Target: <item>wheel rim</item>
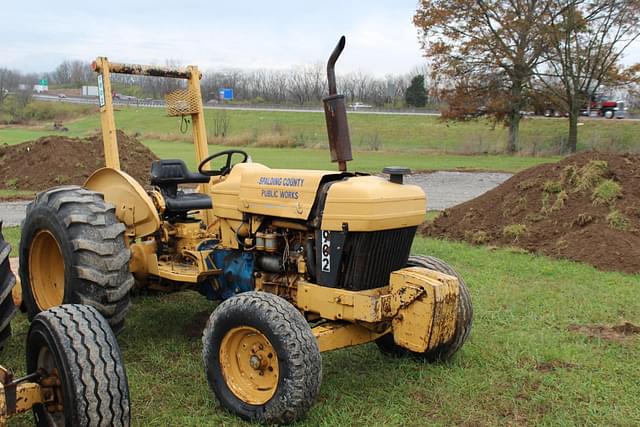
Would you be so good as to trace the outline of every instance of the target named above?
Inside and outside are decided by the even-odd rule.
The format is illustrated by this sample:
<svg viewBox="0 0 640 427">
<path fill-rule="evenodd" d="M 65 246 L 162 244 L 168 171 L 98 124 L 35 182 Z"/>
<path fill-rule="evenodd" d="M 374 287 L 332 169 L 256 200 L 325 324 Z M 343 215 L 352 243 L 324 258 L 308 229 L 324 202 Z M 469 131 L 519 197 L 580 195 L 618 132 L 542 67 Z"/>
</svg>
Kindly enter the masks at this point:
<svg viewBox="0 0 640 427">
<path fill-rule="evenodd" d="M 278 359 L 275 350 L 267 337 L 255 328 L 243 326 L 234 328 L 227 332 L 222 341 L 219 354 L 222 373 L 227 385 L 234 395 L 246 403 L 257 405 L 264 404 L 274 396 L 278 385 L 279 373 Z"/>
<path fill-rule="evenodd" d="M 40 230 L 35 234 L 29 253 L 30 287 L 36 303 L 39 309 L 43 310 L 63 304 L 64 294 L 64 259 L 59 245 L 54 236 L 47 230 Z"/>
<path fill-rule="evenodd" d="M 45 372 L 47 375 L 41 382 L 41 386 L 53 386 L 54 394 L 54 401 L 47 405 L 47 409 L 44 411 L 44 415 L 47 419 L 48 425 L 59 426 L 65 426 L 65 419 L 62 402 L 63 402 L 62 390 L 59 386 L 58 372 L 58 368 L 56 367 L 54 355 L 47 346 L 42 346 L 38 352 L 37 365 L 37 370 Z"/>
</svg>

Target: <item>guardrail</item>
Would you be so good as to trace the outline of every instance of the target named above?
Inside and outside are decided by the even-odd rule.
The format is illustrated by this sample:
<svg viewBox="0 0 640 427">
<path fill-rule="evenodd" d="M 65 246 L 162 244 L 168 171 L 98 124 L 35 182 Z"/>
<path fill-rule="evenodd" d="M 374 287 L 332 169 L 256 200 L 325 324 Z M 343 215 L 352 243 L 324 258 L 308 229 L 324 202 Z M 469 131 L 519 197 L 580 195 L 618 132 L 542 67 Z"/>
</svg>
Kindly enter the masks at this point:
<svg viewBox="0 0 640 427">
<path fill-rule="evenodd" d="M 275 104 L 246 104 L 242 103 L 226 104 L 209 104 L 205 103 L 203 108 L 210 109 L 260 110 L 302 112 L 323 112 L 322 107 L 306 106 L 299 106 Z M 405 115 L 422 115 L 439 116 L 441 112 L 436 110 L 416 108 L 417 109 L 394 109 L 373 107 L 371 108 L 347 108 L 348 113 L 392 114 Z M 88 104 L 98 106 L 98 97 L 68 97 L 62 98 L 52 95 L 48 95 L 34 94 L 33 98 L 41 101 L 54 102 L 63 102 L 81 104 Z M 126 100 L 114 98 L 113 102 L 115 106 L 139 107 L 144 108 L 165 108 L 165 104 L 164 100 L 127 99 Z M 625 118 L 636 119 L 640 119 L 640 114 L 636 114 L 626 111 Z M 545 118 L 541 116 L 528 116 L 526 117 Z"/>
<path fill-rule="evenodd" d="M 234 109 L 257 110 L 296 111 L 323 112 L 322 107 L 306 106 L 301 106 L 274 104 L 246 104 L 242 103 L 226 104 L 214 104 L 204 103 L 204 109 L 219 109 L 223 108 Z M 401 114 L 432 115 L 440 115 L 439 111 L 423 109 L 396 109 L 374 108 L 348 108 L 348 112 L 366 113 Z M 83 104 L 98 105 L 98 97 L 60 97 L 52 95 L 45 95 L 37 94 L 32 97 L 38 101 L 55 102 L 61 102 Z M 113 98 L 113 103 L 118 106 L 164 108 L 165 104 L 164 100 L 122 99 Z"/>
</svg>

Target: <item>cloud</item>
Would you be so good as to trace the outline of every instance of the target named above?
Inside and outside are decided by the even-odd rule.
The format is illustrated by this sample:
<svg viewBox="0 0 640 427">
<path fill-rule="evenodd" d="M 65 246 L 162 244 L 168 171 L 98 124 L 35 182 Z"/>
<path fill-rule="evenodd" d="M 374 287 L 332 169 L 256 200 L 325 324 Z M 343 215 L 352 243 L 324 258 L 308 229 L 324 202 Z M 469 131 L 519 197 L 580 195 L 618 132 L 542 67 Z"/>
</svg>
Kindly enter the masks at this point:
<svg viewBox="0 0 640 427">
<path fill-rule="evenodd" d="M 417 37 L 417 32 L 411 21 L 417 4 L 415 0 L 376 1 L 372 0 L 302 2 L 294 0 L 266 1 L 251 0 L 228 2 L 189 0 L 169 4 L 150 0 L 112 0 L 108 3 L 64 0 L 53 3 L 37 0 L 29 3 L 28 9 L 21 2 L 8 2 L 3 7 L 3 23 L 0 27 L 1 53 L 0 66 L 36 72 L 53 70 L 62 60 L 75 59 L 90 61 L 97 56 L 106 56 L 118 62 L 162 63 L 169 58 L 184 64 L 198 64 L 202 69 L 223 68 L 264 68 L 281 69 L 325 61 L 341 34 L 347 35 L 347 47 L 337 66 L 338 72 L 361 71 L 380 76 L 390 73 L 405 73 L 424 62 Z M 625 54 L 625 64 L 640 62 L 640 41 Z"/>
</svg>

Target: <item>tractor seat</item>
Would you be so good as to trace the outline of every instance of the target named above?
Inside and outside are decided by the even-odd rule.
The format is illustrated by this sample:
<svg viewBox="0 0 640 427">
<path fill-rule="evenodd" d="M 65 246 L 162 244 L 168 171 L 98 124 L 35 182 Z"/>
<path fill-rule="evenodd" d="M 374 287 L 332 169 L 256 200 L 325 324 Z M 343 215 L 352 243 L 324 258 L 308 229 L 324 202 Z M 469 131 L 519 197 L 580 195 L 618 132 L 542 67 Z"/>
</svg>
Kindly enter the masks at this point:
<svg viewBox="0 0 640 427">
<path fill-rule="evenodd" d="M 208 209 L 212 209 L 212 200 L 208 195 L 200 193 L 183 193 L 182 191 L 178 191 L 175 197 L 168 196 L 163 194 L 165 201 L 165 212 L 169 214 L 174 214 L 185 213 L 192 210 Z"/>
<path fill-rule="evenodd" d="M 184 162 L 179 159 L 168 159 L 153 161 L 151 169 L 151 184 L 157 186 L 165 199 L 165 215 L 173 216 L 178 215 L 183 215 L 192 210 L 208 209 L 212 209 L 212 200 L 208 195 L 201 193 L 187 193 L 178 190 L 178 184 L 189 184 L 208 183 L 211 177 L 195 172 L 190 172 Z"/>
<path fill-rule="evenodd" d="M 161 188 L 164 186 L 174 185 L 192 183 L 207 183 L 210 181 L 210 177 L 196 172 L 190 172 L 184 162 L 179 159 L 166 159 L 153 161 L 151 169 L 151 184 Z"/>
</svg>

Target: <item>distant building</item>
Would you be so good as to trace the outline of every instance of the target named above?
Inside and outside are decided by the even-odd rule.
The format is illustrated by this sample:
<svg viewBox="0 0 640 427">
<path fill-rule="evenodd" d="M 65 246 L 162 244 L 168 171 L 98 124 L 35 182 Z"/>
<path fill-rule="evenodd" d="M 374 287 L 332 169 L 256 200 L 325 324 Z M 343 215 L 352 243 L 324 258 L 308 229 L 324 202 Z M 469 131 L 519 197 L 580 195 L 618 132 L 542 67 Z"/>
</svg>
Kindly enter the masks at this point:
<svg viewBox="0 0 640 427">
<path fill-rule="evenodd" d="M 34 85 L 33 90 L 33 91 L 37 93 L 48 92 L 48 80 L 46 79 L 41 79 L 38 84 Z"/>
<path fill-rule="evenodd" d="M 82 96 L 88 96 L 97 97 L 98 95 L 98 86 L 82 86 Z"/>
</svg>

